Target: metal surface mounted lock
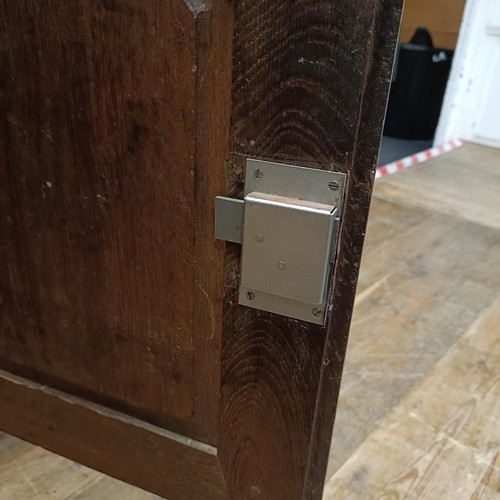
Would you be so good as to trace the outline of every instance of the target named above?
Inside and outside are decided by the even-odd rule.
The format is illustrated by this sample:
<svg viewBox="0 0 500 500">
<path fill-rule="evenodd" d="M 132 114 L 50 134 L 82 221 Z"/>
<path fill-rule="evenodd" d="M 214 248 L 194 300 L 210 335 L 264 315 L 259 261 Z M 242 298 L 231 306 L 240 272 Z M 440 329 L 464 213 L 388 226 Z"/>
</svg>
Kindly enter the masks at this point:
<svg viewBox="0 0 500 500">
<path fill-rule="evenodd" d="M 318 324 L 324 324 L 327 316 L 330 272 L 333 262 L 346 178 L 345 174 L 257 160 L 247 159 L 244 200 L 221 197 L 216 197 L 216 238 L 242 244 L 241 277 L 239 293 L 239 304 Z"/>
</svg>

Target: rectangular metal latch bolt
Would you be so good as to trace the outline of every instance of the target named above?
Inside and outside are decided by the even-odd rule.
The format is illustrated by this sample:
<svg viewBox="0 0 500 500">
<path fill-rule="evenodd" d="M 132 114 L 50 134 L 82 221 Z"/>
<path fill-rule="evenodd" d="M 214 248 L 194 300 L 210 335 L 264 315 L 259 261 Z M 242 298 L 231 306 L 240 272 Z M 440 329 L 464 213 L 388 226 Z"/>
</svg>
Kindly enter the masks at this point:
<svg viewBox="0 0 500 500">
<path fill-rule="evenodd" d="M 216 197 L 216 238 L 242 244 L 241 276 L 239 295 L 239 304 L 318 324 L 324 324 L 327 316 L 329 284 L 345 184 L 345 174 L 315 169 L 248 159 L 246 169 L 245 192 L 243 200 L 224 197 Z"/>
</svg>

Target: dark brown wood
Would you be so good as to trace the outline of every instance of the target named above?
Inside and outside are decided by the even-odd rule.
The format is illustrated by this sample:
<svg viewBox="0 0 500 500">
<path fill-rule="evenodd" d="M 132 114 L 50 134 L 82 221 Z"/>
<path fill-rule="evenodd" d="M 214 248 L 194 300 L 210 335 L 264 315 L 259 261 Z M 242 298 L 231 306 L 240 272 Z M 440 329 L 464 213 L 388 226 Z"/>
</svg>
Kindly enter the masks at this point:
<svg viewBox="0 0 500 500">
<path fill-rule="evenodd" d="M 112 476 L 168 498 L 207 499 L 228 499 L 224 480 L 215 448 L 108 409 L 15 376 L 0 370 L 0 392 L 2 399 L 2 409 L 8 407 L 8 411 L 0 411 L 0 427 L 5 431 L 46 447 L 57 453 L 99 470 Z"/>
<path fill-rule="evenodd" d="M 0 368 L 14 374 L 1 377 L 0 428 L 174 500 L 198 498 L 205 485 L 207 498 L 290 500 L 320 498 L 347 337 L 402 0 L 84 0 L 0 1 L 0 239 Z M 348 181 L 335 275 L 331 277 L 335 307 L 326 328 L 238 306 L 239 246 L 214 241 L 213 207 L 215 195 L 241 196 L 247 156 L 346 172 Z M 162 428 L 197 439 L 214 447 L 180 441 Z M 199 462 L 201 477 L 193 476 Z M 84 423 L 85 433 L 75 433 Z"/>
<path fill-rule="evenodd" d="M 213 433 L 213 442 L 218 444 L 219 432 L 219 413 L 221 374 L 221 353 L 223 313 L 224 242 L 215 240 L 215 197 L 224 192 L 227 181 L 225 165 L 229 143 L 231 100 L 233 18 L 232 2 L 225 0 L 213 0 L 197 18 L 198 57 L 197 62 L 197 127 L 195 192 L 196 204 L 194 265 L 195 269 L 193 291 L 195 307 L 193 321 L 195 328 L 194 363 L 196 368 L 193 373 L 194 395 L 193 409 L 195 413 Z"/>
<path fill-rule="evenodd" d="M 241 194 L 245 156 L 345 172 L 349 177 L 335 273 L 333 314 L 325 328 L 237 306 L 239 247 L 229 245 L 226 257 L 226 289 L 222 381 L 221 459 L 231 498 L 301 499 L 320 498 L 321 494 L 361 254 L 402 2 L 398 0 L 275 0 L 242 0 L 236 3 L 232 129 L 229 195 Z"/>
<path fill-rule="evenodd" d="M 213 200 L 224 188 L 223 162 L 227 152 L 230 102 L 231 5 L 220 1 L 210 12 L 201 1 L 125 0 L 78 1 L 27 0 L 0 3 L 1 87 L 0 143 L 3 152 L 0 179 L 2 331 L 0 338 L 0 367 L 186 434 L 215 444 L 218 431 L 223 245 L 213 240 Z"/>
<path fill-rule="evenodd" d="M 381 137 L 396 44 L 403 4 L 400 0 L 375 1 L 367 44 L 372 52 L 366 61 L 366 72 L 362 97 L 359 103 L 358 125 L 348 187 L 349 196 L 344 215 L 343 225 L 340 236 L 332 299 L 335 313 L 330 319 L 323 357 L 322 370 L 316 402 L 315 418 L 303 498 L 321 498 L 334 421 L 354 302 L 360 264 Z"/>
</svg>

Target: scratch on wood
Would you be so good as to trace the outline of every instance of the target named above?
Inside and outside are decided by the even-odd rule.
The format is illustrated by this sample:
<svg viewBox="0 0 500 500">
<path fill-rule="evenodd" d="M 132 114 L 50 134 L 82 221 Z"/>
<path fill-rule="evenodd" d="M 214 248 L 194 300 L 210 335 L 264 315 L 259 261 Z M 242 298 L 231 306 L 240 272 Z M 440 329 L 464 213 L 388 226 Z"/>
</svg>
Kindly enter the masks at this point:
<svg viewBox="0 0 500 500">
<path fill-rule="evenodd" d="M 185 3 L 187 7 L 193 14 L 195 18 L 202 12 L 206 11 L 206 7 L 203 1 L 204 0 L 184 0 Z"/>
<path fill-rule="evenodd" d="M 211 324 L 211 334 L 209 338 L 210 340 L 214 338 L 216 327 L 215 315 L 215 311 L 214 306 L 211 300 L 209 295 L 201 283 L 196 280 L 195 279 L 195 283 L 207 300 L 209 305 L 210 310 Z"/>
</svg>

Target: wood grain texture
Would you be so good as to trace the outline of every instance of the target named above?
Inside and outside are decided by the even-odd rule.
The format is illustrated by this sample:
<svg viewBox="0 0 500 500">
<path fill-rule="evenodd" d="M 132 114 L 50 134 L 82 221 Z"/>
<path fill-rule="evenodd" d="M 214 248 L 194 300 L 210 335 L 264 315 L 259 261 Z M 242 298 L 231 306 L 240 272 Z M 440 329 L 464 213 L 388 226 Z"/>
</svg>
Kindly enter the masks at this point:
<svg viewBox="0 0 500 500">
<path fill-rule="evenodd" d="M 77 463 L 7 434 L 0 434 L 0 500 L 23 500 L 32 498 L 39 500 L 88 500 L 105 498 L 109 499 L 146 500 L 159 500 L 160 497 L 101 473 L 97 472 Z"/>
<path fill-rule="evenodd" d="M 193 298 L 195 306 L 193 313 L 194 336 L 193 375 L 193 415 L 203 423 L 212 444 L 219 442 L 219 414 L 221 375 L 221 359 L 223 315 L 224 243 L 215 239 L 215 197 L 221 193 L 227 183 L 225 165 L 229 144 L 232 68 L 232 46 L 234 15 L 232 3 L 225 0 L 193 1 L 197 18 L 197 46 L 198 54 L 196 63 L 197 85 L 197 108 L 195 194 L 196 199 Z"/>
<path fill-rule="evenodd" d="M 235 5 L 232 135 L 228 195 L 241 196 L 245 157 L 277 160 L 299 165 L 336 170 L 348 174 L 347 200 L 341 232 L 337 265 L 333 282 L 334 308 L 329 323 L 325 328 L 237 306 L 239 248 L 232 245 L 227 246 L 223 349 L 222 354 L 221 461 L 232 498 L 300 499 L 321 497 L 335 406 L 356 284 L 362 245 L 402 2 L 372 0 L 354 1 L 254 1 L 242 0 Z"/>
<path fill-rule="evenodd" d="M 500 498 L 499 468 L 500 434 L 497 417 L 500 411 L 500 350 L 498 340 L 500 317 L 500 298 L 484 311 L 480 317 L 429 373 L 390 414 L 328 482 L 325 492 L 325 500 L 342 498 L 347 500 L 385 498 L 445 499 L 449 498 L 494 500 Z"/>
<path fill-rule="evenodd" d="M 212 10 L 201 2 L 120 0 L 83 1 L 27 0 L 0 3 L 1 87 L 0 253 L 1 305 L 0 367 L 215 444 L 217 438 L 220 373 L 223 247 L 213 240 L 213 200 L 226 183 L 221 167 L 227 152 L 230 102 L 231 12 L 228 2 L 216 2 Z"/>
<path fill-rule="evenodd" d="M 267 0 L 230 2 L 102 0 L 93 3 L 25 0 L 14 6 L 3 2 L 5 77 L 1 79 L 5 163 L 1 204 L 5 273 L 0 367 L 219 446 L 221 463 L 230 498 L 300 499 L 320 497 L 334 412 L 351 313 L 402 0 Z M 326 328 L 237 307 L 239 248 L 228 245 L 224 264 L 224 244 L 214 242 L 212 213 L 215 194 L 241 194 L 244 160 L 248 156 L 340 171 L 349 175 L 333 290 L 334 312 Z M 49 441 L 47 431 L 27 438 L 70 455 L 64 440 L 78 416 Z M 108 466 L 92 453 L 92 442 L 72 456 L 102 470 Z M 58 404 L 37 388 L 28 393 L 49 414 Z M 231 129 L 229 138 L 229 55 L 233 56 Z M 122 425 L 117 427 L 109 456 L 119 454 Z M 123 466 L 131 470 L 142 457 L 125 457 Z M 109 471 L 120 478 L 126 474 L 120 462 Z M 3 418 L 8 431 L 14 410 L 23 414 L 19 405 Z M 171 498 L 189 498 L 189 491 L 176 490 Z M 144 477 L 131 475 L 126 479 L 140 485 Z M 222 160 L 229 148 L 227 177 Z M 221 287 L 225 286 L 223 328 Z M 220 418 L 217 422 L 222 369 Z M 222 494 L 213 478 L 214 495 Z M 225 284 L 220 280 L 222 264 L 225 268 Z M 23 435 L 21 427 L 10 431 Z M 175 461 L 175 453 L 164 460 Z"/>
<path fill-rule="evenodd" d="M 348 338 L 371 197 L 385 110 L 390 84 L 394 54 L 401 16 L 402 2 L 388 1 L 377 2 L 373 5 L 372 22 L 368 29 L 369 37 L 366 42 L 371 51 L 366 63 L 366 74 L 359 111 L 358 124 L 348 187 L 349 198 L 345 208 L 339 243 L 332 300 L 334 313 L 331 318 L 323 356 L 323 366 L 317 398 L 313 437 L 310 444 L 310 453 L 305 491 L 305 497 L 319 498 L 322 494 L 326 470 L 324 466 L 330 444 Z"/>
<path fill-rule="evenodd" d="M 439 396 L 442 404 L 432 403 L 432 424 L 436 423 L 442 408 L 448 408 L 463 397 L 463 382 L 449 383 L 450 363 L 438 363 L 466 332 L 474 337 L 474 349 L 497 352 L 500 300 L 496 299 L 500 284 L 500 248 L 498 231 L 479 220 L 474 224 L 463 215 L 458 219 L 434 208 L 435 191 L 441 192 L 444 205 L 478 204 L 482 208 L 485 221 L 498 212 L 499 206 L 485 206 L 476 192 L 498 192 L 500 180 L 492 182 L 489 168 L 497 165 L 500 152 L 468 145 L 457 155 L 442 157 L 433 165 L 436 170 L 434 188 L 429 194 L 430 206 L 425 210 L 421 197 L 407 197 L 408 189 L 402 189 L 399 203 L 379 197 L 388 178 L 376 182 L 369 220 L 357 295 L 329 464 L 328 480 L 351 455 L 368 466 L 368 473 L 358 469 L 350 484 L 363 489 L 363 479 L 369 477 L 365 498 L 379 498 L 392 477 L 396 476 L 408 452 L 416 453 L 420 442 L 428 439 L 429 426 L 409 425 L 408 412 L 397 411 L 397 436 L 385 424 L 385 419 L 434 368 L 432 378 L 439 387 L 444 376 L 447 391 Z M 94 499 L 98 498 L 151 500 L 154 496 L 11 437 L 0 434 L 0 500 L 24 500 L 36 494 L 37 500 Z M 462 447 L 460 460 L 448 460 L 450 455 L 438 454 L 432 464 L 442 483 L 470 495 L 453 495 L 450 487 L 439 497 L 435 488 L 419 497 L 423 500 L 491 500 L 500 498 L 500 455 L 495 455 L 496 429 L 486 429 L 488 438 Z M 468 389 L 468 398 L 480 401 L 484 385 L 493 385 L 499 371 L 477 366 L 482 383 Z M 468 169 L 454 167 L 468 162 L 475 173 L 475 183 L 459 199 L 449 192 L 450 179 L 461 184 L 469 177 Z M 489 422 L 495 415 L 490 404 L 477 404 L 470 422 Z M 398 459 L 399 450 L 396 445 L 387 454 L 387 441 L 400 438 L 401 430 L 405 440 L 417 443 L 415 447 L 402 447 L 403 460 Z M 479 459 L 486 461 L 476 475 L 463 474 L 460 464 L 470 467 Z M 418 186 L 418 178 L 405 172 L 396 175 L 401 178 L 401 185 Z M 379 426 L 383 426 L 386 438 L 378 451 L 373 434 Z M 365 440 L 370 443 L 368 457 L 356 451 Z M 465 443 L 466 426 L 453 437 L 458 443 Z M 433 176 L 433 171 L 419 167 L 415 171 L 424 177 Z M 424 481 L 434 481 L 432 474 L 420 474 L 420 489 Z M 382 478 L 379 482 L 371 473 L 374 463 Z M 480 343 L 473 331 L 488 331 Z M 460 365 L 453 373 L 461 370 L 467 379 L 469 370 Z M 462 357 L 454 357 L 454 362 L 462 363 Z"/>
<path fill-rule="evenodd" d="M 500 219 L 499 200 L 497 188 L 500 184 L 499 154 L 497 149 L 468 144 L 464 147 L 420 165 L 418 169 L 410 169 L 402 176 L 389 176 L 379 184 L 378 197 L 401 204 L 423 208 L 469 221 L 496 229 L 500 229 Z M 442 188 L 436 189 L 436 186 L 442 186 L 446 181 L 446 191 Z"/>
<path fill-rule="evenodd" d="M 370 435 L 388 414 L 468 330 L 480 314 L 494 302 L 500 288 L 500 233 L 492 224 L 500 211 L 500 197 L 496 196 L 500 189 L 500 175 L 494 175 L 500 160 L 500 151 L 467 144 L 458 151 L 442 156 L 427 164 L 377 181 L 374 191 L 348 348 L 327 476 L 331 476 Z M 390 201 L 387 196 L 389 186 L 391 190 Z M 471 171 L 475 178 L 471 184 Z M 450 468 L 450 478 L 455 472 Z"/>
<path fill-rule="evenodd" d="M 0 425 L 5 431 L 50 448 L 57 453 L 153 492 L 168 498 L 207 499 L 224 499 L 228 498 L 215 448 L 186 438 L 127 416 L 67 395 L 0 371 L 0 392 L 2 396 L 2 404 L 9 410 L 0 412 Z"/>
</svg>

